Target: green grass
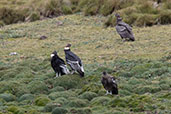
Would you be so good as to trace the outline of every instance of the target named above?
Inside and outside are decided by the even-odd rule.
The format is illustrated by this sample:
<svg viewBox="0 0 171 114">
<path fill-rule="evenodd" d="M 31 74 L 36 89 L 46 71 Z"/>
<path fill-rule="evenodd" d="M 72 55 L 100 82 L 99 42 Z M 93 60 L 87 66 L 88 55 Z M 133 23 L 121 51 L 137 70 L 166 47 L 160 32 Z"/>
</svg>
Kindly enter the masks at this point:
<svg viewBox="0 0 171 114">
<path fill-rule="evenodd" d="M 85 14 L 86 16 L 93 15 L 102 15 L 106 16 L 106 19 L 108 19 L 106 23 L 107 26 L 111 25 L 111 26 L 115 24 L 115 22 L 111 21 L 111 17 L 115 12 L 120 13 L 124 20 L 125 21 L 129 24 L 131 24 L 137 26 L 150 26 L 160 24 L 170 24 L 171 22 L 171 2 L 170 0 L 166 0 L 162 1 L 159 5 L 155 6 L 155 0 L 101 0 L 21 0 L 1 0 L 0 3 L 0 27 L 5 25 L 14 24 L 12 23 L 30 22 L 43 19 L 57 17 L 63 15 L 73 14 L 81 12 Z"/>
<path fill-rule="evenodd" d="M 133 27 L 133 31 L 135 35 L 136 41 L 134 42 L 122 42 L 114 27 L 105 28 L 104 25 L 106 18 L 102 16 L 85 16 L 81 14 L 73 14 L 75 15 L 61 16 L 56 18 L 39 21 L 28 23 L 16 24 L 5 26 L 0 29 L 0 109 L 0 113 L 29 114 L 39 114 L 64 113 L 69 114 L 73 113 L 80 114 L 101 114 L 130 113 L 143 114 L 148 112 L 151 113 L 170 113 L 171 107 L 171 49 L 170 41 L 171 33 L 170 25 L 146 27 L 141 28 L 137 27 Z M 83 62 L 85 70 L 85 78 L 80 78 L 78 74 L 70 75 L 66 75 L 55 79 L 55 74 L 50 65 L 50 54 L 55 50 L 57 50 L 60 57 L 64 59 L 64 46 L 68 43 L 72 43 L 72 51 L 79 55 Z M 113 96 L 105 95 L 105 91 L 100 81 L 101 77 L 101 73 L 105 70 L 117 78 L 119 90 L 119 95 Z M 48 37 L 46 40 L 39 40 L 39 38 L 44 35 Z M 12 52 L 17 52 L 17 55 L 8 55 Z M 59 25 L 59 21 L 64 24 Z"/>
</svg>

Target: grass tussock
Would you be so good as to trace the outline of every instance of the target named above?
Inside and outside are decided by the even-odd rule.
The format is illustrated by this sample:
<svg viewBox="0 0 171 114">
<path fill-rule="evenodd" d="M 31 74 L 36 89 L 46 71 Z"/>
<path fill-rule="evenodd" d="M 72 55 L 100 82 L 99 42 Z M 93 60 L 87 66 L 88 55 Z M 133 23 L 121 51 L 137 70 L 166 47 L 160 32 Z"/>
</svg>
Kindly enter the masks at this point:
<svg viewBox="0 0 171 114">
<path fill-rule="evenodd" d="M 41 20 L 47 18 L 51 18 L 63 15 L 71 14 L 79 12 L 83 12 L 85 16 L 92 15 L 101 15 L 108 16 L 105 18 L 108 18 L 106 22 L 105 23 L 106 26 L 111 26 L 115 25 L 114 19 L 110 19 L 112 14 L 117 12 L 120 13 L 124 20 L 125 21 L 129 24 L 135 25 L 138 26 L 149 26 L 159 24 L 170 24 L 170 17 L 171 1 L 169 0 L 162 1 L 161 3 L 156 6 L 156 4 L 154 0 L 140 0 L 142 1 L 136 0 L 45 0 L 38 0 L 40 1 L 34 0 L 23 1 L 13 0 L 12 2 L 5 0 L 3 0 L 0 4 L 0 26 L 4 26 L 5 24 L 9 24 L 27 21 L 32 21 Z M 147 19 L 143 23 L 142 20 L 146 15 Z M 141 21 L 139 22 L 137 24 L 137 21 Z M 149 22 L 146 21 L 149 19 Z M 153 16 L 148 16 L 151 15 Z"/>
</svg>

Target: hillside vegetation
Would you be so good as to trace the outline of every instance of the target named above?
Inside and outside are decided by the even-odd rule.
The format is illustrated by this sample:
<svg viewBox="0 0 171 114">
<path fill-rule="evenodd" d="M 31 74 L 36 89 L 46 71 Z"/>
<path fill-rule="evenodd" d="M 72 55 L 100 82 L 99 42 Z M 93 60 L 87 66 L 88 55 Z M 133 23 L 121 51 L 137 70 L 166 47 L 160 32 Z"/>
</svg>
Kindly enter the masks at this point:
<svg viewBox="0 0 171 114">
<path fill-rule="evenodd" d="M 171 43 L 171 25 L 157 26 L 142 28 L 134 27 L 133 30 L 136 40 L 135 42 L 123 42 L 115 30 L 115 28 L 110 27 L 104 28 L 105 17 L 101 16 L 89 16 L 85 17 L 81 14 L 73 14 L 75 15 L 61 16 L 56 18 L 39 21 L 28 23 L 16 24 L 5 26 L 0 29 L 0 110 L 0 114 L 82 114 L 121 114 L 132 113 L 139 114 L 150 113 L 171 114 Z M 78 74 L 70 75 L 66 75 L 55 79 L 55 74 L 50 65 L 50 54 L 55 50 L 57 50 L 60 57 L 64 58 L 64 46 L 68 43 L 72 43 L 72 51 L 79 55 L 83 62 L 85 71 L 85 78 L 80 78 Z M 119 90 L 119 95 L 113 96 L 109 95 L 105 96 L 105 91 L 100 81 L 102 71 L 106 71 L 117 78 Z M 46 40 L 39 40 L 42 35 L 48 36 Z M 16 52 L 18 55 L 12 55 L 11 52 Z"/>
<path fill-rule="evenodd" d="M 117 13 L 116 12 L 120 13 L 126 23 L 134 25 L 137 26 L 150 26 L 158 24 L 170 24 L 171 22 L 171 0 L 164 0 L 159 4 L 154 3 L 158 0 L 1 0 L 0 3 L 0 26 L 2 26 L 6 24 L 9 24 L 21 22 L 27 22 L 49 18 L 56 17 L 61 15 L 74 14 L 72 13 L 83 12 L 85 16 L 90 15 L 102 15 L 106 16 L 107 21 L 106 19 L 105 25 L 107 26 L 111 26 L 115 25 L 115 19 L 113 15 L 113 13 Z"/>
</svg>

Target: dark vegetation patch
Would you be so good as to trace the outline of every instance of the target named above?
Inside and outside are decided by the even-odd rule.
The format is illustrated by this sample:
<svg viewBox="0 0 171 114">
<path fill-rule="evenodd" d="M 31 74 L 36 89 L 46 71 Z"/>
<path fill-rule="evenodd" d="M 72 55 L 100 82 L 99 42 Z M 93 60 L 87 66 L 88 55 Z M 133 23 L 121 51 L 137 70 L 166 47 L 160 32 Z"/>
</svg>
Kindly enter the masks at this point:
<svg viewBox="0 0 171 114">
<path fill-rule="evenodd" d="M 115 112 L 120 114 L 120 111 L 127 113 L 142 113 L 148 111 L 154 112 L 157 111 L 162 113 L 165 112 L 169 112 L 171 99 L 170 93 L 171 83 L 171 65 L 168 61 L 169 57 L 166 57 L 161 60 L 116 60 L 110 63 L 104 63 L 103 65 L 95 64 L 89 64 L 85 65 L 86 72 L 86 76 L 84 78 L 80 78 L 78 74 L 62 76 L 58 78 L 54 78 L 55 75 L 49 65 L 47 68 L 48 61 L 40 61 L 32 59 L 31 60 L 27 59 L 24 63 L 20 62 L 15 64 L 9 63 L 11 67 L 7 68 L 5 63 L 1 62 L 0 66 L 1 70 L 0 83 L 1 86 L 0 91 L 0 108 L 2 112 L 15 113 L 17 114 L 26 112 L 30 114 L 35 113 L 37 114 L 42 113 L 57 113 L 61 114 L 68 113 L 89 114 L 94 113 L 99 113 L 105 111 L 105 113 Z M 119 91 L 119 95 L 115 96 L 105 95 L 105 91 L 100 81 L 101 77 L 101 73 L 104 69 L 112 75 L 116 77 L 118 83 Z M 31 72 L 35 71 L 31 76 Z M 26 74 L 21 74 L 24 72 Z"/>
<path fill-rule="evenodd" d="M 171 5 L 170 7 L 171 1 L 169 0 L 165 0 L 160 3 L 161 4 L 156 5 L 154 0 L 140 0 L 142 1 L 136 0 L 50 0 L 46 1 L 42 0 L 36 1 L 38 0 L 31 0 L 20 2 L 15 2 L 19 0 L 14 0 L 15 3 L 6 0 L 2 0 L 2 3 L 0 3 L 0 26 L 2 26 L 6 24 L 9 24 L 21 22 L 30 22 L 43 19 L 56 17 L 58 16 L 82 12 L 87 16 L 92 15 L 101 15 L 106 16 L 107 19 L 105 23 L 106 26 L 111 26 L 115 25 L 115 17 L 113 17 L 114 13 L 118 12 L 123 17 L 124 21 L 130 24 L 138 26 L 150 26 L 158 24 L 170 24 L 171 22 L 170 11 L 171 13 Z"/>
</svg>

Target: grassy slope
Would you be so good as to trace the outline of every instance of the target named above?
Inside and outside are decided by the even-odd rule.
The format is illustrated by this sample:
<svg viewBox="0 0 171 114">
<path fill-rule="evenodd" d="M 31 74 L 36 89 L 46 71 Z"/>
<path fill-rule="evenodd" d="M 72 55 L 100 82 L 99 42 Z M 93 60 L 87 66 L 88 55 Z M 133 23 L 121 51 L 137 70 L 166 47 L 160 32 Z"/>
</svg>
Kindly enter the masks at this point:
<svg viewBox="0 0 171 114">
<path fill-rule="evenodd" d="M 9 110 L 7 111 L 18 113 L 26 110 L 29 113 L 35 113 L 52 111 L 53 107 L 59 107 L 58 103 L 62 108 L 67 109 L 68 113 L 82 113 L 104 113 L 118 112 L 122 111 L 127 112 L 133 111 L 138 113 L 146 111 L 159 111 L 165 113 L 169 113 L 171 101 L 170 91 L 171 83 L 170 77 L 171 71 L 170 59 L 171 51 L 171 32 L 170 25 L 162 26 L 156 26 L 144 28 L 133 28 L 136 40 L 135 42 L 122 42 L 118 34 L 116 33 L 115 28 L 104 28 L 103 25 L 105 18 L 100 16 L 88 17 L 78 14 L 74 15 L 62 16 L 61 17 L 30 23 L 17 24 L 6 26 L 0 29 L 0 86 L 0 110 Z M 81 57 L 85 66 L 86 73 L 85 80 L 80 79 L 78 75 L 66 76 L 54 80 L 53 76 L 55 75 L 50 66 L 50 53 L 57 49 L 60 57 L 64 58 L 63 48 L 68 43 L 72 43 L 72 50 Z M 105 92 L 100 82 L 100 78 L 102 70 L 106 70 L 117 77 L 120 91 L 120 95 L 116 96 L 104 96 Z M 7 100 L 3 97 L 3 93 L 10 93 L 14 95 L 12 100 Z M 31 98 L 32 102 L 26 98 L 26 100 L 21 100 L 24 94 L 28 94 L 34 98 Z M 38 40 L 41 35 L 46 35 L 48 38 L 44 40 Z M 10 52 L 16 52 L 19 54 L 15 56 L 9 55 Z M 44 103 L 39 103 L 39 99 L 43 98 Z M 60 22 L 64 23 L 61 25 L 57 24 Z M 62 96 L 64 100 L 60 100 Z M 25 108 L 29 106 L 29 110 Z M 59 110 L 57 108 L 54 112 Z"/>
</svg>

